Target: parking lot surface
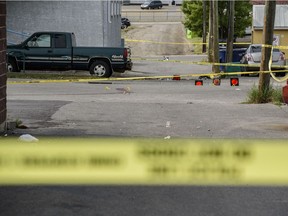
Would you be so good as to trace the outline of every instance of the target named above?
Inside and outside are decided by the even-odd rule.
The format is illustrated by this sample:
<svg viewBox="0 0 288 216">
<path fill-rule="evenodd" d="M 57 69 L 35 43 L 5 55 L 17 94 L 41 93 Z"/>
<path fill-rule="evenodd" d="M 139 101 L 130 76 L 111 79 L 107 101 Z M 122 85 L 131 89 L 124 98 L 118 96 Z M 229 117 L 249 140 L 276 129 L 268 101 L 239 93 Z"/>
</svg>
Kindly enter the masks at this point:
<svg viewBox="0 0 288 216">
<path fill-rule="evenodd" d="M 8 136 L 18 137 L 23 134 L 29 134 L 41 140 L 43 136 L 72 137 L 138 137 L 145 139 L 153 137 L 161 139 L 193 138 L 207 138 L 211 140 L 218 138 L 244 139 L 248 138 L 275 139 L 287 139 L 288 121 L 288 108 L 285 104 L 278 106 L 271 104 L 245 104 L 248 93 L 252 87 L 258 84 L 258 77 L 239 77 L 239 86 L 230 86 L 230 78 L 221 79 L 221 86 L 213 86 L 211 79 L 203 80 L 203 86 L 195 86 L 195 77 L 190 79 L 176 80 L 167 79 L 155 80 L 131 80 L 96 82 L 42 83 L 20 84 L 8 84 L 7 94 L 8 120 L 21 120 L 28 129 L 18 129 L 9 132 Z M 148 215 L 167 216 L 213 215 L 230 216 L 263 216 L 278 215 L 283 216 L 287 214 L 287 200 L 288 192 L 287 187 L 257 186 L 238 187 L 224 186 L 147 186 L 137 185 L 117 186 L 105 185 L 99 186 L 85 185 L 67 186 L 59 185 L 57 186 L 42 186 L 0 187 L 0 213 L 6 216 L 45 216 L 56 215 L 71 216 L 75 215 L 144 216 Z M 157 62 L 136 61 L 134 71 L 122 75 L 125 77 L 171 75 L 185 73 L 202 73 L 198 66 L 172 64 L 163 62 Z M 270 81 L 274 86 L 281 88 L 286 84 Z M 210 72 L 206 69 L 202 72 Z"/>
<path fill-rule="evenodd" d="M 96 136 L 153 137 L 163 138 L 167 136 L 191 138 L 195 137 L 212 138 L 218 137 L 225 138 L 229 137 L 240 138 L 287 138 L 288 110 L 286 105 L 278 106 L 271 104 L 245 104 L 248 93 L 257 82 L 258 77 L 246 77 L 239 80 L 240 86 L 230 86 L 230 78 L 223 79 L 220 86 L 214 86 L 210 79 L 204 80 L 203 86 L 195 86 L 195 80 L 167 80 L 115 81 L 104 83 L 73 82 L 67 83 L 18 84 L 8 85 L 8 116 L 10 120 L 20 119 L 29 128 L 15 131 L 18 133 L 30 133 L 35 135 L 66 136 Z M 280 89 L 282 84 L 275 83 Z M 167 121 L 171 126 L 166 128 Z"/>
</svg>

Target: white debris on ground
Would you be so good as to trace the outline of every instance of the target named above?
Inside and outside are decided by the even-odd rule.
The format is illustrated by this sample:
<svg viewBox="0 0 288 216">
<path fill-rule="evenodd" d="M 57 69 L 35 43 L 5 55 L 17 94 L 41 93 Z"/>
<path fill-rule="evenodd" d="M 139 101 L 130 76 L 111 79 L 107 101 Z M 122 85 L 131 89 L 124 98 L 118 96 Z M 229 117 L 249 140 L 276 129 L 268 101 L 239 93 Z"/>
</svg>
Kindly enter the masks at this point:
<svg viewBox="0 0 288 216">
<path fill-rule="evenodd" d="M 38 139 L 33 136 L 29 134 L 24 134 L 20 136 L 18 140 L 20 141 L 27 142 L 37 142 L 40 140 Z"/>
</svg>

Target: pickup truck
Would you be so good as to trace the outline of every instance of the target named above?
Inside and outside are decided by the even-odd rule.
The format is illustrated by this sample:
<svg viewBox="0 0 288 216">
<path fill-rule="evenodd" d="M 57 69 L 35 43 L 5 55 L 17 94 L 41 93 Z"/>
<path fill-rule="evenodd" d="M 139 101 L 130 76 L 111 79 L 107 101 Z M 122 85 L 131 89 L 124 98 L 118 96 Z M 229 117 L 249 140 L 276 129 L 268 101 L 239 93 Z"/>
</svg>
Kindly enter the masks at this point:
<svg viewBox="0 0 288 216">
<path fill-rule="evenodd" d="M 76 47 L 76 42 L 74 33 L 64 32 L 36 32 L 19 45 L 7 45 L 7 70 L 13 72 L 19 72 L 22 70 L 85 70 L 89 71 L 91 75 L 95 75 L 99 77 L 110 77 L 114 71 L 117 72 L 124 72 L 132 69 L 131 52 L 130 48 L 124 47 Z"/>
</svg>

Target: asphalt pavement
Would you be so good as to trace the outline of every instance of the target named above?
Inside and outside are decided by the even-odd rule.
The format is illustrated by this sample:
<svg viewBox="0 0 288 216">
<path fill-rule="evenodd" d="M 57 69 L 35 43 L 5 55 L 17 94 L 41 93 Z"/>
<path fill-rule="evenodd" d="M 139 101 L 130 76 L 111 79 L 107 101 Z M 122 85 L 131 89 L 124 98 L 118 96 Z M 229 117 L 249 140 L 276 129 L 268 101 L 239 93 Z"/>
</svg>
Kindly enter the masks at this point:
<svg viewBox="0 0 288 216">
<path fill-rule="evenodd" d="M 126 137 L 157 138 L 161 139 L 190 138 L 228 138 L 241 139 L 245 138 L 282 139 L 288 139 L 288 108 L 286 104 L 279 106 L 271 104 L 246 104 L 248 91 L 259 82 L 257 77 L 239 77 L 239 86 L 230 86 L 230 78 L 221 79 L 221 86 L 214 86 L 210 79 L 203 80 L 203 86 L 195 86 L 195 78 L 179 80 L 164 79 L 158 80 L 134 80 L 111 81 L 102 83 L 96 82 L 41 83 L 21 84 L 8 84 L 7 92 L 8 120 L 12 121 L 21 120 L 28 129 L 17 129 L 9 132 L 8 136 L 18 137 L 22 134 L 31 134 L 41 140 L 41 136 Z M 287 203 L 288 191 L 287 187 L 259 187 L 175 186 L 90 186 L 60 186 L 26 186 L 12 187 L 4 186 L 0 187 L 0 214 L 7 216 L 45 216 L 56 215 L 71 216 L 75 215 L 120 216 L 151 216 L 186 216 L 191 215 L 212 216 L 254 216 L 287 215 Z M 149 64 L 139 61 L 133 71 L 121 76 L 128 77 L 137 75 L 154 76 L 187 73 L 202 73 L 198 67 L 185 66 L 179 67 L 174 64 L 169 65 Z M 282 88 L 286 83 L 271 82 L 275 87 Z"/>
<path fill-rule="evenodd" d="M 12 121 L 18 119 L 29 128 L 16 130 L 12 132 L 19 135 L 25 133 L 39 136 L 73 136 L 136 137 L 150 137 L 163 138 L 167 136 L 179 138 L 287 138 L 288 108 L 286 104 L 279 106 L 271 104 L 246 104 L 248 93 L 257 83 L 258 77 L 249 77 L 239 78 L 240 86 L 230 86 L 230 77 L 221 80 L 221 86 L 214 86 L 211 79 L 203 80 L 203 86 L 195 86 L 195 79 L 174 80 L 168 79 L 159 80 L 121 81 L 112 81 L 107 83 L 87 82 L 16 84 L 8 85 L 8 120 Z M 281 89 L 285 84 L 274 82 L 275 86 Z M 167 121 L 171 127 L 166 128 Z"/>
</svg>

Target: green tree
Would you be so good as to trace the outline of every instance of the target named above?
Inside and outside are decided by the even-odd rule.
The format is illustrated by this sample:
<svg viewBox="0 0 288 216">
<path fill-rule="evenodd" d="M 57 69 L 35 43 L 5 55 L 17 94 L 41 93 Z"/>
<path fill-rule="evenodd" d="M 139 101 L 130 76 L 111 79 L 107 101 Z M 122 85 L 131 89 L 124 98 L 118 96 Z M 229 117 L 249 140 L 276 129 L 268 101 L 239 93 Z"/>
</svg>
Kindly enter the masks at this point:
<svg viewBox="0 0 288 216">
<path fill-rule="evenodd" d="M 185 15 L 185 19 L 184 23 L 185 27 L 193 32 L 196 36 L 202 37 L 203 25 L 203 18 L 202 20 L 203 13 L 203 9 L 202 5 L 204 0 L 184 0 L 182 4 L 182 10 Z M 234 28 L 235 26 L 234 32 L 236 37 L 243 37 L 245 34 L 245 28 L 252 26 L 252 6 L 249 0 L 243 0 L 241 1 L 235 1 L 235 9 Z M 227 14 L 228 6 L 228 1 L 219 1 L 218 6 L 219 4 L 219 38 L 227 38 L 228 20 L 228 12 Z M 207 16 L 206 25 L 208 29 L 209 19 Z M 207 15 L 209 12 L 209 7 L 205 7 L 207 8 Z"/>
</svg>

